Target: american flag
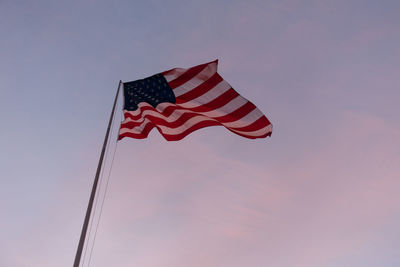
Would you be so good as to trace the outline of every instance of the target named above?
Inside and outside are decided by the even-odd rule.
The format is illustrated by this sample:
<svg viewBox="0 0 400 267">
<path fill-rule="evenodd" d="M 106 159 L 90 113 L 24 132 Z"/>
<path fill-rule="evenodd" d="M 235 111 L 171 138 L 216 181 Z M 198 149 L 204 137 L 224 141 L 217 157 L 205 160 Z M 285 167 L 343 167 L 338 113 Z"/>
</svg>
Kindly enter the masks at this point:
<svg viewBox="0 0 400 267">
<path fill-rule="evenodd" d="M 151 130 L 156 127 L 162 136 L 169 141 L 179 140 L 194 131 L 204 127 L 222 125 L 232 132 L 241 136 L 252 139 L 270 136 L 272 132 L 272 125 L 263 113 L 252 103 L 238 94 L 217 72 L 218 60 L 186 69 L 175 68 L 141 80 L 124 83 L 124 119 L 120 127 L 118 140 L 127 137 L 142 139 L 146 138 Z"/>
</svg>

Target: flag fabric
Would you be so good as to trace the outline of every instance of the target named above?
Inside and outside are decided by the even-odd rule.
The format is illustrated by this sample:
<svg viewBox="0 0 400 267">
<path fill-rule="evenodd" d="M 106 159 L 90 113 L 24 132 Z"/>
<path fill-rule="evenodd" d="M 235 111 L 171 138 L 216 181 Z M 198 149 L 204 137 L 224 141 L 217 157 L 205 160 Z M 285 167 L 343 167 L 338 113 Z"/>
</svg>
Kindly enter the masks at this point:
<svg viewBox="0 0 400 267">
<path fill-rule="evenodd" d="M 142 139 L 146 138 L 151 130 L 156 127 L 162 136 L 169 141 L 175 141 L 183 138 L 194 131 L 204 127 L 222 125 L 232 132 L 241 136 L 252 139 L 270 136 L 272 132 L 272 125 L 265 115 L 252 103 L 238 94 L 217 72 L 218 60 L 186 69 L 175 68 L 144 79 L 124 83 L 124 119 L 121 123 L 118 140 L 127 137 Z"/>
</svg>

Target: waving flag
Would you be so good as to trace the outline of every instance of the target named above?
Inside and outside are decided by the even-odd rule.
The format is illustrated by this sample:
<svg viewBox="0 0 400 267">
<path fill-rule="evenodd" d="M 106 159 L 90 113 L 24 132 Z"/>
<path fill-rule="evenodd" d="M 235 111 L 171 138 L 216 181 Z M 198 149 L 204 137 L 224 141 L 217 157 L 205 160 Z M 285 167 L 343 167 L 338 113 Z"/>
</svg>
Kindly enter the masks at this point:
<svg viewBox="0 0 400 267">
<path fill-rule="evenodd" d="M 124 118 L 119 131 L 119 140 L 125 137 L 138 138 L 146 138 L 151 130 L 156 127 L 166 140 L 171 141 L 179 140 L 197 129 L 210 126 L 221 125 L 236 134 L 252 139 L 270 136 L 272 132 L 272 125 L 263 113 L 253 104 L 238 94 L 217 72 L 218 60 L 200 65 L 187 69 L 175 68 L 141 80 L 124 83 Z"/>
</svg>

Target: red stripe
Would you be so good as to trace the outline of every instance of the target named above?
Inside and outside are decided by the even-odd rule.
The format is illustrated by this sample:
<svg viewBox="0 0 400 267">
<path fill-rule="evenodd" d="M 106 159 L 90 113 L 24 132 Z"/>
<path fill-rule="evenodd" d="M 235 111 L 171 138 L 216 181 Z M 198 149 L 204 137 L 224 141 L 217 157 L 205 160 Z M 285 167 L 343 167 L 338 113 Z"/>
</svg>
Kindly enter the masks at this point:
<svg viewBox="0 0 400 267">
<path fill-rule="evenodd" d="M 175 105 L 171 105 L 164 109 L 163 112 L 158 111 L 158 110 L 151 106 L 145 106 L 139 107 L 139 111 L 140 111 L 137 116 L 132 115 L 129 111 L 125 111 L 124 109 L 124 115 L 125 119 L 127 119 L 129 118 L 133 120 L 138 120 L 142 118 L 142 113 L 147 110 L 151 110 L 161 114 L 167 117 L 171 115 L 174 110 L 178 109 L 179 108 Z M 183 109 L 182 107 L 181 109 Z"/>
<path fill-rule="evenodd" d="M 161 112 L 159 111 L 158 110 L 151 106 L 142 106 L 138 108 L 140 112 L 136 116 L 132 115 L 129 111 L 124 110 L 124 115 L 125 119 L 127 119 L 129 118 L 133 120 L 138 120 L 142 118 L 142 113 L 147 110 L 151 110 L 163 115 L 164 116 L 169 117 L 172 113 L 174 111 L 177 109 L 186 110 L 175 105 L 172 105 L 167 107 Z"/>
<path fill-rule="evenodd" d="M 233 130 L 228 128 L 226 128 L 230 131 L 234 133 L 243 137 L 245 137 L 251 139 L 264 138 L 268 136 L 271 136 L 272 132 L 268 132 L 262 135 L 254 136 L 244 134 L 236 132 Z"/>
<path fill-rule="evenodd" d="M 169 141 L 177 141 L 182 139 L 186 136 L 194 131 L 195 131 L 202 128 L 212 126 L 217 126 L 221 124 L 216 121 L 202 121 L 198 123 L 189 128 L 183 132 L 179 134 L 173 135 L 163 134 L 159 128 L 160 135 L 161 133 L 165 139 Z"/>
<path fill-rule="evenodd" d="M 138 134 L 129 132 L 125 132 L 127 133 L 121 134 L 118 136 L 118 140 L 120 140 L 124 138 L 124 137 L 128 137 L 138 139 L 143 139 L 148 137 L 148 133 L 146 134 Z"/>
<path fill-rule="evenodd" d="M 129 118 L 133 120 L 137 120 L 141 118 L 143 116 L 141 115 L 143 111 L 148 110 L 154 110 L 156 109 L 150 106 L 143 106 L 138 108 L 140 110 L 140 114 L 139 112 L 138 115 L 135 116 L 133 115 L 128 111 L 124 110 L 124 118 L 127 119 Z"/>
<path fill-rule="evenodd" d="M 243 127 L 233 128 L 235 127 L 230 127 L 231 129 L 244 132 L 251 132 L 259 130 L 269 125 L 270 125 L 270 123 L 268 119 L 264 116 L 263 116 L 251 124 L 247 126 Z"/>
<path fill-rule="evenodd" d="M 119 140 L 120 140 L 124 137 L 130 137 L 140 139 L 147 138 L 147 137 L 149 133 L 155 126 L 153 123 L 148 123 L 144 128 L 140 134 L 130 132 L 126 132 L 122 134 L 119 134 L 118 139 Z M 122 127 L 122 125 L 120 129 L 124 128 Z"/>
<path fill-rule="evenodd" d="M 231 88 L 227 91 L 221 95 L 210 102 L 200 106 L 192 108 L 188 108 L 192 111 L 197 112 L 206 112 L 217 109 L 225 105 L 239 95 L 235 90 Z"/>
<path fill-rule="evenodd" d="M 191 79 L 199 73 L 208 66 L 208 62 L 207 64 L 204 64 L 200 65 L 190 68 L 180 76 L 173 80 L 168 83 L 171 88 L 173 89 L 185 83 Z"/>
<path fill-rule="evenodd" d="M 190 101 L 202 95 L 210 90 L 223 80 L 221 76 L 217 73 L 215 73 L 215 74 L 198 86 L 191 90 L 177 97 L 176 98 L 176 103 L 178 104 Z"/>
<path fill-rule="evenodd" d="M 219 117 L 215 118 L 216 120 L 224 122 L 224 123 L 231 122 L 239 120 L 249 113 L 255 109 L 256 109 L 256 106 L 249 101 L 248 102 L 234 111 L 224 116 Z"/>
</svg>

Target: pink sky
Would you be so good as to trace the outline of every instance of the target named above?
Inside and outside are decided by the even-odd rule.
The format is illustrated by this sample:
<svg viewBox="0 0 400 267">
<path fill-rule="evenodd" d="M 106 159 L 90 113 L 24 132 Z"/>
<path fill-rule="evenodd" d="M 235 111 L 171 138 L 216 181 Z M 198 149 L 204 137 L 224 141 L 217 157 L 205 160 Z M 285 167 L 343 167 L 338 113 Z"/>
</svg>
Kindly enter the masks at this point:
<svg viewBox="0 0 400 267">
<path fill-rule="evenodd" d="M 219 72 L 237 91 L 257 105 L 274 124 L 273 137 L 261 140 L 247 140 L 219 127 L 205 128 L 190 135 L 180 142 L 167 142 L 154 130 L 146 140 L 125 139 L 119 142 L 90 266 L 191 267 L 391 267 L 400 266 L 400 163 L 400 111 L 398 104 L 400 97 L 400 37 L 398 33 L 400 4 L 395 1 L 191 1 L 155 1 L 138 2 L 74 1 L 55 3 L 51 1 L 0 1 L 0 8 L 0 87 L 0 104 L 2 123 L 0 208 L 3 216 L 0 222 L 0 267 L 55 267 L 72 265 L 111 105 L 118 81 L 136 80 L 174 67 L 188 67 L 219 58 Z M 105 172 L 109 170 L 120 114 L 118 112 Z M 105 179 L 99 192 L 104 192 Z"/>
</svg>

